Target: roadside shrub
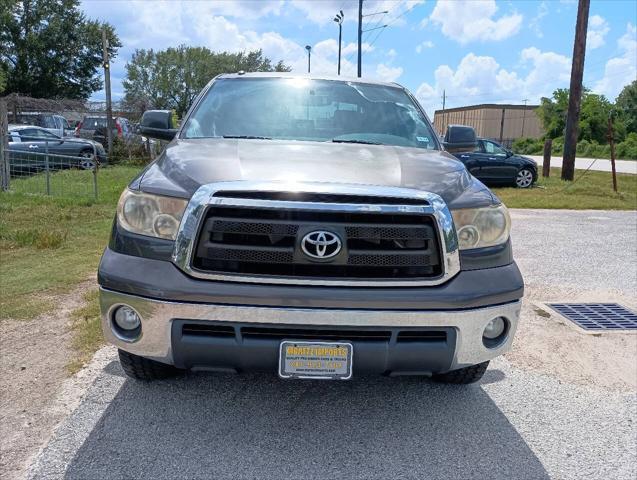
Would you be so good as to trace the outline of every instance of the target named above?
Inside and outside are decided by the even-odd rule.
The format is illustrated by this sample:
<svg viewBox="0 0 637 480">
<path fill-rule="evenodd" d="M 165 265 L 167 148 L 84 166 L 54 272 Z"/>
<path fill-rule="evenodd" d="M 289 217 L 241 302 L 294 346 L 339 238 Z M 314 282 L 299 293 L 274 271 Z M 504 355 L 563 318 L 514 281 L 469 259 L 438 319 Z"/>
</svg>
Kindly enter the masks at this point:
<svg viewBox="0 0 637 480">
<path fill-rule="evenodd" d="M 117 137 L 113 139 L 113 146 L 111 154 L 109 156 L 109 164 L 118 164 L 123 163 L 135 165 L 144 165 L 149 162 L 149 156 L 145 149 L 145 146 L 141 143 L 134 141 L 127 142 Z"/>
<path fill-rule="evenodd" d="M 543 151 L 543 147 L 544 141 L 541 139 L 525 138 L 521 138 L 514 141 L 512 145 L 512 150 L 517 153 L 531 155 L 540 155 Z"/>
<path fill-rule="evenodd" d="M 597 158 L 610 159 L 610 145 L 606 144 L 600 144 L 594 140 L 582 139 L 577 144 L 576 151 L 577 156 L 588 158 Z M 533 155 L 543 155 L 544 139 L 521 138 L 514 141 L 512 147 L 513 151 L 520 154 Z M 637 160 L 637 133 L 634 132 L 627 135 L 624 141 L 615 144 L 616 159 L 624 159 Z M 563 137 L 553 139 L 552 147 L 552 155 L 563 155 Z"/>
<path fill-rule="evenodd" d="M 616 144 L 616 154 L 617 158 L 622 159 L 628 159 L 637 160 L 637 133 L 631 131 L 626 137 L 624 141 Z"/>
</svg>

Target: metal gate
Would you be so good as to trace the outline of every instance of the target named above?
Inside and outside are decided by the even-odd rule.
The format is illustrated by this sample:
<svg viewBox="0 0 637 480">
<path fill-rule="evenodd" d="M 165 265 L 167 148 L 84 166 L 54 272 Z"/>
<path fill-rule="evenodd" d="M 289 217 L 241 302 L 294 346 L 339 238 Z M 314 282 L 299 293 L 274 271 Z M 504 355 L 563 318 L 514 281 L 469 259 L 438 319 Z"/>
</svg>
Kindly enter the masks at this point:
<svg viewBox="0 0 637 480">
<path fill-rule="evenodd" d="M 4 170 L 8 172 L 7 183 L 5 190 L 22 193 L 33 194 L 42 194 L 54 196 L 78 196 L 98 198 L 97 179 L 99 162 L 106 159 L 100 157 L 95 145 L 64 138 L 53 140 L 31 135 L 22 135 L 15 131 L 9 132 L 8 147 L 5 151 L 5 165 Z"/>
</svg>

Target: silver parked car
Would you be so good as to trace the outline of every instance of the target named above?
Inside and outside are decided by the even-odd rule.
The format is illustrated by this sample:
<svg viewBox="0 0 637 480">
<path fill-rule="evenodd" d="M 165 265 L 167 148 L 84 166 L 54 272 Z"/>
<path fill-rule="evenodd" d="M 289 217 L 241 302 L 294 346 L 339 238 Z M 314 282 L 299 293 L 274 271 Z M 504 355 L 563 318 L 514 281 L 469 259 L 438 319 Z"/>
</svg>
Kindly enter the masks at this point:
<svg viewBox="0 0 637 480">
<path fill-rule="evenodd" d="M 10 118 L 12 123 L 23 125 L 36 126 L 40 127 L 55 135 L 62 137 L 68 136 L 73 134 L 73 130 L 66 118 L 59 114 L 42 112 L 24 112 L 17 114 L 17 118 Z"/>
<path fill-rule="evenodd" d="M 49 162 L 49 168 L 54 169 L 72 168 L 91 169 L 95 168 L 96 163 L 95 154 L 100 164 L 104 165 L 107 161 L 106 152 L 100 143 L 89 140 L 58 136 L 41 127 L 29 125 L 9 125 L 9 149 L 12 171 L 37 171 L 45 169 L 45 152 L 51 155 Z"/>
</svg>

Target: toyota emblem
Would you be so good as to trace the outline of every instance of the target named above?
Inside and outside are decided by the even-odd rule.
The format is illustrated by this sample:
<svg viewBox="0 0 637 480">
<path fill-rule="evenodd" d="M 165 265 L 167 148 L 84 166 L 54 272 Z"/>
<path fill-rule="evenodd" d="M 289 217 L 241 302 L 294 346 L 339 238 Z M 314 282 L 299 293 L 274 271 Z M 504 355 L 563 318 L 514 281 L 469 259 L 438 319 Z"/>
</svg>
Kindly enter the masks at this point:
<svg viewBox="0 0 637 480">
<path fill-rule="evenodd" d="M 317 230 L 309 233 L 304 236 L 301 241 L 301 248 L 305 255 L 313 259 L 322 260 L 330 259 L 339 254 L 342 247 L 341 239 L 335 234 L 329 231 Z"/>
</svg>

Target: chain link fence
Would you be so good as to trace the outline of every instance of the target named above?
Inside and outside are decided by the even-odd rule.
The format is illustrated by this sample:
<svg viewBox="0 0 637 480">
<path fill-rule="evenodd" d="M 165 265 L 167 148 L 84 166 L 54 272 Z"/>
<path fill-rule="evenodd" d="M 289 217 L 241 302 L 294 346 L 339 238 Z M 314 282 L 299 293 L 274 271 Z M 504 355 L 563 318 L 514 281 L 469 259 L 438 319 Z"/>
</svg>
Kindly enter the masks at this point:
<svg viewBox="0 0 637 480">
<path fill-rule="evenodd" d="M 4 191 L 28 194 L 98 199 L 100 194 L 100 183 L 106 184 L 120 172 L 112 166 L 119 164 L 133 165 L 139 168 L 156 157 L 163 145 L 138 134 L 135 122 L 127 117 L 136 118 L 142 113 L 125 111 L 115 104 L 114 113 L 113 149 L 109 152 L 104 148 L 107 133 L 105 128 L 82 128 L 82 122 L 87 127 L 105 123 L 104 104 L 99 102 L 81 102 L 74 100 L 36 99 L 15 95 L 0 98 L 0 188 Z M 130 176 L 131 169 L 124 169 L 121 175 Z"/>
</svg>

